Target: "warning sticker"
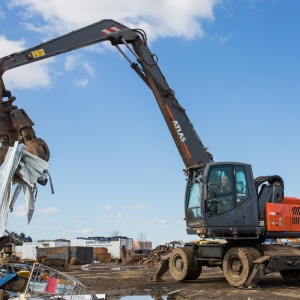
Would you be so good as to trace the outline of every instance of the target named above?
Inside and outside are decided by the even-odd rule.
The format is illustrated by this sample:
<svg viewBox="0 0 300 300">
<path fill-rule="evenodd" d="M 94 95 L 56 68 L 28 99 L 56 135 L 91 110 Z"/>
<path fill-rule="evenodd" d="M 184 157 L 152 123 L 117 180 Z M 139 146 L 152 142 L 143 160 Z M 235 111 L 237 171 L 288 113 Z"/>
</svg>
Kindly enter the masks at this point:
<svg viewBox="0 0 300 300">
<path fill-rule="evenodd" d="M 38 49 L 40 50 L 32 51 L 31 53 L 34 59 L 35 58 L 40 57 L 40 56 L 44 56 L 45 54 L 44 50 L 42 49 Z"/>
</svg>

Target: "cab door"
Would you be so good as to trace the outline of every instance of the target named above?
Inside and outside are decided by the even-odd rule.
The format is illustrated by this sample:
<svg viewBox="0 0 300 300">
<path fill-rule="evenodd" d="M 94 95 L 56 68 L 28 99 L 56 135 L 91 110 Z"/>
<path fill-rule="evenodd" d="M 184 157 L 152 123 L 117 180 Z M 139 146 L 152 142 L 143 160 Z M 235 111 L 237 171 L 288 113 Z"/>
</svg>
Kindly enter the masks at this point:
<svg viewBox="0 0 300 300">
<path fill-rule="evenodd" d="M 246 164 L 238 163 L 233 164 L 231 163 L 217 164 L 215 163 L 210 165 L 207 171 L 205 179 L 206 184 L 205 211 L 205 215 L 206 225 L 209 227 L 236 227 L 257 226 L 257 204 L 256 198 L 251 191 L 253 191 L 251 178 L 252 175 L 251 166 Z"/>
</svg>

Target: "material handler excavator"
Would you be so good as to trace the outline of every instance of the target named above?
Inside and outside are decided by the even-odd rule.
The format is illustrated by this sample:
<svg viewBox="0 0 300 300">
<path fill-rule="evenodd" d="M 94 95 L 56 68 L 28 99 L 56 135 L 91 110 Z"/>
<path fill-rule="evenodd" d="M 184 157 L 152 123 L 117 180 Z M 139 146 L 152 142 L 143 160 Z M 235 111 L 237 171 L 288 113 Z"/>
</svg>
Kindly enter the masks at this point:
<svg viewBox="0 0 300 300">
<path fill-rule="evenodd" d="M 217 239 L 220 243 L 190 243 L 175 249 L 165 257 L 155 277 L 159 279 L 168 268 L 175 280 L 180 281 L 197 279 L 200 275 L 203 266 L 212 267 L 221 267 L 228 282 L 234 287 L 249 286 L 256 283 L 267 274 L 279 271 L 283 278 L 290 282 L 300 281 L 300 250 L 294 246 L 266 243 L 266 239 L 300 238 L 300 199 L 292 197 L 284 197 L 284 183 L 282 178 L 277 175 L 253 178 L 251 165 L 245 163 L 229 162 L 213 162 L 213 157 L 204 146 L 197 134 L 184 109 L 176 99 L 173 91 L 169 86 L 157 63 L 156 56 L 149 51 L 145 32 L 140 29 L 131 29 L 113 20 L 104 20 L 17 53 L 14 53 L 0 59 L 0 88 L 2 92 L 0 107 L 0 139 L 2 143 L 0 150 L 0 163 L 2 163 L 8 148 L 16 141 L 25 144 L 26 150 L 48 161 L 50 154 L 47 144 L 41 139 L 37 138 L 33 129 L 34 124 L 24 111 L 13 105 L 15 99 L 5 87 L 1 76 L 5 71 L 83 47 L 109 40 L 120 52 L 129 63 L 132 68 L 152 91 L 185 165 L 185 172 L 188 178 L 184 202 L 187 233 L 197 235 L 201 238 Z"/>
</svg>

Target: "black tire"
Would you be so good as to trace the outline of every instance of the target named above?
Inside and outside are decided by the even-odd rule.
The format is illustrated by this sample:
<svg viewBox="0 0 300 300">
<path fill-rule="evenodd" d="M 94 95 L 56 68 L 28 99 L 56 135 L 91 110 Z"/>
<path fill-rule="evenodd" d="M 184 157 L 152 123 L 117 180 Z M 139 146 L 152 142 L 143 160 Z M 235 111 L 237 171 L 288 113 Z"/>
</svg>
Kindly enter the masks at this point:
<svg viewBox="0 0 300 300">
<path fill-rule="evenodd" d="M 193 249 L 188 247 L 185 247 L 181 248 L 177 248 L 173 250 L 169 260 L 169 268 L 172 276 L 176 281 L 193 280 L 197 279 L 200 275 L 202 270 L 202 266 L 201 262 L 195 260 Z"/>
<path fill-rule="evenodd" d="M 300 270 L 296 269 L 297 270 L 281 270 L 280 273 L 283 279 L 288 282 L 291 283 L 293 283 L 300 282 Z"/>
<path fill-rule="evenodd" d="M 223 269 L 226 280 L 234 287 L 238 287 L 243 286 L 247 279 L 251 273 L 254 267 L 254 263 L 253 262 L 261 256 L 260 252 L 256 249 L 251 247 L 241 247 L 239 248 L 236 247 L 229 249 L 226 253 L 224 257 L 223 264 Z"/>
<path fill-rule="evenodd" d="M 187 280 L 196 280 L 200 275 L 202 271 L 202 265 L 201 261 L 197 261 L 196 259 L 194 271 L 192 270 L 189 271 L 188 278 Z"/>
</svg>

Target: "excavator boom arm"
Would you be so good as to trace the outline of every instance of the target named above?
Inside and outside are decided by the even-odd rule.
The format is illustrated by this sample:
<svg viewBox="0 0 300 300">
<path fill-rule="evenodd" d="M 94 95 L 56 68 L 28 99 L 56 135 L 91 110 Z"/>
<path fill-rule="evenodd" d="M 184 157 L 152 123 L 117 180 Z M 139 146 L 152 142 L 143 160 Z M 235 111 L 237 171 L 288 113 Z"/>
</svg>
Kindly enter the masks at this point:
<svg viewBox="0 0 300 300">
<path fill-rule="evenodd" d="M 10 97 L 10 92 L 5 89 L 2 78 L 3 73 L 8 70 L 77 49 L 94 44 L 106 41 L 110 41 L 112 45 L 117 47 L 122 54 L 129 62 L 131 66 L 135 71 L 149 87 L 153 93 L 185 165 L 188 168 L 197 165 L 202 165 L 213 161 L 212 156 L 203 145 L 192 124 L 186 114 L 184 108 L 180 105 L 157 64 L 155 59 L 155 55 L 151 53 L 147 45 L 145 33 L 141 30 L 135 29 L 131 29 L 113 20 L 103 20 L 96 23 L 51 40 L 40 44 L 36 46 L 7 56 L 0 59 L 0 70 L 2 97 Z M 136 58 L 136 62 L 132 62 L 121 48 L 120 45 L 125 45 Z"/>
</svg>

